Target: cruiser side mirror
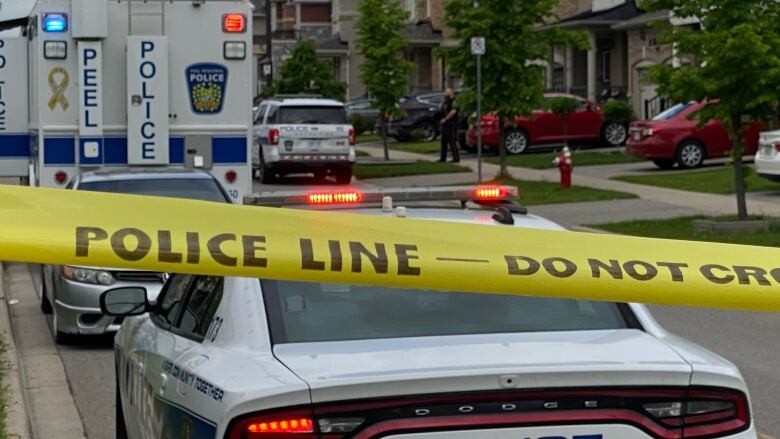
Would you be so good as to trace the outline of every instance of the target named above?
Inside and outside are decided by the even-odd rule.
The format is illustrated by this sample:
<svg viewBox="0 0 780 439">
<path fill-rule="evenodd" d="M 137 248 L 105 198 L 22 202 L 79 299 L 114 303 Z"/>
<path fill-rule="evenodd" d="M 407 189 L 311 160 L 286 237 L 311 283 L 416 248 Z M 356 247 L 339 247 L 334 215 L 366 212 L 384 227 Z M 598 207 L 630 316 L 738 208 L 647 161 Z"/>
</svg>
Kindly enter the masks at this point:
<svg viewBox="0 0 780 439">
<path fill-rule="evenodd" d="M 100 305 L 101 311 L 105 314 L 113 316 L 136 316 L 144 314 L 149 311 L 151 307 L 147 299 L 147 292 L 145 288 L 139 287 L 126 287 L 122 288 L 118 288 L 106 291 L 100 297 Z"/>
</svg>

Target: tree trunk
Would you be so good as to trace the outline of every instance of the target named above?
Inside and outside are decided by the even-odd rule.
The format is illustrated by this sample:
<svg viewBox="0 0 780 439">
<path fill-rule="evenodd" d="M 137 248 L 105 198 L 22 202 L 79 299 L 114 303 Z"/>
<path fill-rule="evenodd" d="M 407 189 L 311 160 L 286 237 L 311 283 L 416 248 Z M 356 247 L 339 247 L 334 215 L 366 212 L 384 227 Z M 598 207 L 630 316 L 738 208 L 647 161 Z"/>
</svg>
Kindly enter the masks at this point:
<svg viewBox="0 0 780 439">
<path fill-rule="evenodd" d="M 507 168 L 507 154 L 505 138 L 505 119 L 502 115 L 498 115 L 499 141 L 498 147 L 500 160 L 500 171 L 498 177 L 501 178 L 508 178 L 509 174 Z"/>
<path fill-rule="evenodd" d="M 381 133 L 383 145 L 384 153 L 384 157 L 385 161 L 390 161 L 389 153 L 389 149 L 387 137 L 387 121 L 385 117 L 382 117 Z"/>
<path fill-rule="evenodd" d="M 748 220 L 748 214 L 746 200 L 745 173 L 744 166 L 742 158 L 743 152 L 742 138 L 740 126 L 740 119 L 736 118 L 732 123 L 732 143 L 733 147 L 731 155 L 734 165 L 734 169 L 735 187 L 737 199 L 738 220 L 743 221 Z"/>
</svg>

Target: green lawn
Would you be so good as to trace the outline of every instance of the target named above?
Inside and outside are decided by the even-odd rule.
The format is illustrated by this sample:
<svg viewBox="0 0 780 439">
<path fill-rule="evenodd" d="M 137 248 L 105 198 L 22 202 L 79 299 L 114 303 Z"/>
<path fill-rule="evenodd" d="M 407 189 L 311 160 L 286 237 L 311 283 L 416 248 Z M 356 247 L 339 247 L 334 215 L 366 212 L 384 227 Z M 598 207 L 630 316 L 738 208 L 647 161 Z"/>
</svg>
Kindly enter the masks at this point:
<svg viewBox="0 0 780 439">
<path fill-rule="evenodd" d="M 532 205 L 553 204 L 597 201 L 636 198 L 634 194 L 590 188 L 579 186 L 574 186 L 569 189 L 565 189 L 561 188 L 559 183 L 555 182 L 544 182 L 509 179 L 500 181 L 501 184 L 517 186 L 519 189 L 519 202 L 524 205 Z"/>
<path fill-rule="evenodd" d="M 574 151 L 572 155 L 575 168 L 581 166 L 605 165 L 627 163 L 642 160 L 622 152 L 600 152 Z M 532 153 L 508 156 L 507 160 L 508 166 L 542 169 L 553 168 L 553 160 L 558 154 L 554 152 L 548 152 L 544 153 Z M 499 157 L 495 156 L 490 156 L 487 161 L 494 164 L 499 164 Z"/>
<path fill-rule="evenodd" d="M 380 178 L 419 175 L 440 174 L 452 173 L 471 172 L 470 168 L 452 163 L 445 163 L 426 161 L 418 161 L 414 163 L 400 164 L 356 164 L 353 168 L 353 174 L 356 178 L 361 179 Z"/>
<path fill-rule="evenodd" d="M 357 136 L 356 141 L 358 144 L 363 143 L 368 143 L 381 142 L 381 136 L 380 136 L 376 134 L 365 134 Z"/>
<path fill-rule="evenodd" d="M 440 152 L 440 141 L 434 141 L 432 142 L 421 142 L 399 143 L 395 143 L 390 146 L 391 149 L 408 152 L 424 154 L 436 153 Z"/>
<path fill-rule="evenodd" d="M 652 175 L 630 176 L 618 176 L 613 179 L 626 182 L 698 192 L 704 192 L 718 194 L 730 194 L 735 192 L 734 185 L 733 168 L 729 166 L 724 166 L 719 168 L 710 170 L 667 173 L 656 173 Z M 757 175 L 751 167 L 745 167 L 749 172 L 746 181 L 748 191 L 780 190 L 780 184 L 769 181 Z"/>
<path fill-rule="evenodd" d="M 356 156 L 359 157 L 366 157 L 371 155 L 367 152 L 363 150 L 356 149 Z"/>
<path fill-rule="evenodd" d="M 692 222 L 697 219 L 705 219 L 705 217 L 685 217 L 666 220 L 654 220 L 636 221 L 612 224 L 593 225 L 592 227 L 614 233 L 637 236 L 657 238 L 729 243 L 749 245 L 780 247 L 780 228 L 775 228 L 768 232 L 739 233 L 707 232 L 697 233 L 693 231 Z"/>
</svg>

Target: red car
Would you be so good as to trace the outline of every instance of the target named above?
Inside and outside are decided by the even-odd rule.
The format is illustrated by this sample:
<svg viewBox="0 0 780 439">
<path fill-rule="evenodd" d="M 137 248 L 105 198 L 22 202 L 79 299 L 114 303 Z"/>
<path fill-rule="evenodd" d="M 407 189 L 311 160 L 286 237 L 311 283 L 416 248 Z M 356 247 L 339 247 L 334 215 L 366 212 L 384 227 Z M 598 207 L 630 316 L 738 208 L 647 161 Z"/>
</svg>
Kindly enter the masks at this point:
<svg viewBox="0 0 780 439">
<path fill-rule="evenodd" d="M 701 128 L 697 127 L 699 120 L 691 114 L 709 104 L 692 102 L 685 104 L 678 104 L 666 110 L 651 120 L 631 123 L 629 130 L 628 151 L 632 155 L 652 160 L 661 169 L 670 169 L 676 164 L 685 169 L 700 167 L 705 159 L 710 158 L 727 156 L 732 148 L 732 143 L 725 128 L 719 120 L 711 120 Z M 763 126 L 759 122 L 746 128 L 743 132 L 746 155 L 753 155 L 757 151 L 759 134 Z"/>
<path fill-rule="evenodd" d="M 561 143 L 565 140 L 594 142 L 603 141 L 609 145 L 620 146 L 625 142 L 627 137 L 627 130 L 625 125 L 620 123 L 605 123 L 599 106 L 580 97 L 566 94 L 545 94 L 545 99 L 564 96 L 578 100 L 581 104 L 579 109 L 568 117 L 567 123 L 560 117 L 549 111 L 543 110 L 534 110 L 531 117 L 517 117 L 515 127 L 508 123 L 505 132 L 506 147 L 509 154 L 519 154 L 525 152 L 532 146 L 556 143 Z M 485 115 L 482 120 L 483 146 L 490 149 L 496 149 L 499 142 L 497 118 L 493 115 Z M 467 136 L 467 144 L 474 148 L 477 144 L 477 132 L 475 124 L 471 124 Z"/>
</svg>

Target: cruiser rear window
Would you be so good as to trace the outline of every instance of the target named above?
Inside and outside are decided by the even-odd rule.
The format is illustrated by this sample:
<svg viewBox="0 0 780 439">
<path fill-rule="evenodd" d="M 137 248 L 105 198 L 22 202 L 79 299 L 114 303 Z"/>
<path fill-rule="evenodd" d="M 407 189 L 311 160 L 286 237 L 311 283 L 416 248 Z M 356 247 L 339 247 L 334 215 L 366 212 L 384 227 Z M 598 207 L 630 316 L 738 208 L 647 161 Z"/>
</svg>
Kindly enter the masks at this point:
<svg viewBox="0 0 780 439">
<path fill-rule="evenodd" d="M 409 289 L 316 283 L 269 281 L 262 280 L 262 286 L 273 343 L 291 343 L 477 334 L 621 329 L 631 327 L 625 316 L 630 313 L 624 305 L 614 303 L 512 296 L 439 292 Z"/>
<path fill-rule="evenodd" d="M 300 107 L 288 106 L 280 107 L 276 123 L 281 124 L 311 124 L 334 125 L 343 125 L 348 124 L 346 111 L 343 107 L 331 106 L 315 107 L 317 106 L 304 106 Z"/>
<path fill-rule="evenodd" d="M 190 199 L 217 202 L 230 202 L 227 197 L 214 180 L 210 179 L 180 179 L 167 178 L 163 179 L 145 179 L 111 180 L 79 183 L 78 190 L 118 193 L 140 195 Z"/>
</svg>

